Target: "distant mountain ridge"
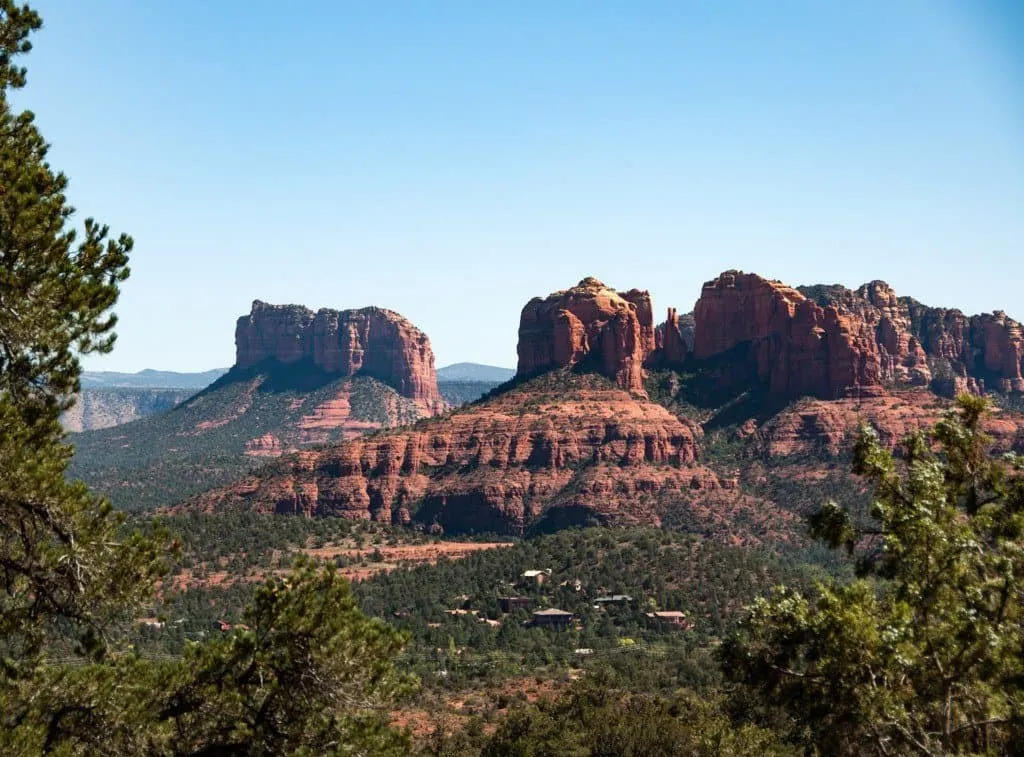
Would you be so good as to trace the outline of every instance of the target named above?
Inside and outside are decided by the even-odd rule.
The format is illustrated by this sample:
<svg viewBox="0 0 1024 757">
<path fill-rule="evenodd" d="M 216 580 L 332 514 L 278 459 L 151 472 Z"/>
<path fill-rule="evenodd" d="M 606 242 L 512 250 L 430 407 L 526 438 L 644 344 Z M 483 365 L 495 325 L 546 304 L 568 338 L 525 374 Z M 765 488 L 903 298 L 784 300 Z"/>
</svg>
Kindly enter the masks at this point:
<svg viewBox="0 0 1024 757">
<path fill-rule="evenodd" d="M 114 388 L 190 389 L 197 390 L 207 387 L 227 372 L 228 368 L 218 368 L 200 372 L 182 372 L 147 369 L 134 373 L 106 371 L 83 371 L 81 377 L 81 385 L 83 389 Z"/>
<path fill-rule="evenodd" d="M 468 362 L 459 362 L 436 369 L 439 382 L 483 382 L 502 383 L 511 379 L 515 374 L 515 369 Z"/>
</svg>

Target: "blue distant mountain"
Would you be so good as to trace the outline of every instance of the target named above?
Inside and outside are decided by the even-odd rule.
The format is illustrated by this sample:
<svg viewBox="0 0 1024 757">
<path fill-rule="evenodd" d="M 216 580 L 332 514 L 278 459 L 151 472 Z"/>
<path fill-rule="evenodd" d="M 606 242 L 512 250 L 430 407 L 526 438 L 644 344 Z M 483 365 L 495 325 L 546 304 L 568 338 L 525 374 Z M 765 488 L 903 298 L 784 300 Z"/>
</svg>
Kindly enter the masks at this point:
<svg viewBox="0 0 1024 757">
<path fill-rule="evenodd" d="M 227 372 L 228 368 L 219 368 L 201 372 L 179 372 L 145 369 L 136 373 L 111 372 L 107 371 L 83 371 L 81 378 L 82 389 L 119 388 L 143 388 L 200 389 L 205 388 Z"/>
<path fill-rule="evenodd" d="M 460 362 L 437 369 L 437 378 L 439 382 L 460 381 L 502 383 L 512 378 L 515 374 L 515 369 L 466 362 Z"/>
</svg>

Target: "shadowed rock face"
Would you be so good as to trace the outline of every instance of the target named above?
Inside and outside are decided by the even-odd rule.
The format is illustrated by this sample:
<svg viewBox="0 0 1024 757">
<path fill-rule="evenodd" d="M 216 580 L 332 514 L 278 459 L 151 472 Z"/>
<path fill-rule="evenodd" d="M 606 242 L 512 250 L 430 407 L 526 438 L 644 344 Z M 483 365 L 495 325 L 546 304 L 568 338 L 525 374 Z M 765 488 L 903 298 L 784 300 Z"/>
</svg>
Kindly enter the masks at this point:
<svg viewBox="0 0 1024 757">
<path fill-rule="evenodd" d="M 657 327 L 655 336 L 656 340 L 656 348 L 659 352 L 660 362 L 669 365 L 679 365 L 683 363 L 692 349 L 694 340 L 693 320 L 691 315 L 679 316 L 675 308 L 668 308 L 666 321 Z"/>
<path fill-rule="evenodd" d="M 428 337 L 400 314 L 376 307 L 340 311 L 324 309 L 315 312 L 298 305 L 272 305 L 256 300 L 250 314 L 239 319 L 236 328 L 236 367 L 244 369 L 270 359 L 286 364 L 308 360 L 327 373 L 342 375 L 369 375 L 390 385 L 402 395 L 413 400 L 427 415 L 439 412 L 444 406 L 437 387 L 434 358 Z"/>
<path fill-rule="evenodd" d="M 518 376 L 527 376 L 553 368 L 574 366 L 584 361 L 592 363 L 602 374 L 616 382 L 620 388 L 643 394 L 643 365 L 646 358 L 655 348 L 655 337 L 650 297 L 646 291 L 635 290 L 619 293 L 593 278 L 586 278 L 573 288 L 553 293 L 546 298 L 534 298 L 523 308 L 519 329 L 518 356 Z"/>
</svg>

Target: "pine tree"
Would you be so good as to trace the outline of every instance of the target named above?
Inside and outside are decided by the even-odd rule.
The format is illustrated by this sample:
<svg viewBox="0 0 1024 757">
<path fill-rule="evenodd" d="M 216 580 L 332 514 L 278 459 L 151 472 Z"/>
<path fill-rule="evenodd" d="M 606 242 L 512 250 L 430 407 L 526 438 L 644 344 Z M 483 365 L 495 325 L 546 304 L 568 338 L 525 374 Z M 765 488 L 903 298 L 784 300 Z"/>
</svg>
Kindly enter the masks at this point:
<svg viewBox="0 0 1024 757">
<path fill-rule="evenodd" d="M 35 126 L 32 112 L 16 112 L 8 98 L 9 90 L 25 85 L 25 71 L 13 62 L 32 48 L 27 36 L 42 24 L 36 12 L 7 0 L 0 3 L 0 426 L 0 665 L 6 677 L 16 677 L 33 665 L 44 644 L 62 641 L 94 654 L 101 653 L 105 628 L 112 616 L 148 594 L 162 567 L 160 544 L 140 537 L 117 538 L 122 519 L 82 485 L 65 481 L 64 473 L 71 450 L 64 443 L 58 417 L 78 388 L 78 355 L 111 350 L 115 317 L 108 312 L 117 299 L 118 285 L 128 274 L 127 257 L 132 245 L 131 238 L 108 239 L 108 229 L 87 218 L 81 236 L 70 224 L 74 211 L 65 200 L 66 178 L 46 163 L 48 147 Z"/>
<path fill-rule="evenodd" d="M 384 706 L 409 683 L 392 666 L 404 639 L 382 622 L 366 618 L 358 609 L 343 578 L 304 562 L 287 579 L 270 581 L 256 592 L 245 627 L 209 643 L 192 646 L 182 660 L 158 663 L 143 659 L 128 650 L 119 631 L 143 601 L 153 602 L 156 581 L 166 570 L 170 544 L 161 528 L 127 535 L 123 517 L 104 500 L 65 476 L 70 454 L 58 417 L 79 389 L 79 355 L 110 351 L 114 342 L 112 309 L 128 272 L 129 237 L 110 238 L 108 228 L 87 218 L 78 232 L 64 194 L 68 180 L 46 163 L 48 147 L 29 112 L 17 112 L 8 93 L 25 85 L 26 72 L 14 62 L 31 48 L 28 36 L 42 25 L 39 16 L 27 6 L 0 0 L 0 754 L 201 755 L 406 754 L 407 740 L 386 725 Z M 61 663 L 65 656 L 77 656 L 74 666 Z"/>
</svg>

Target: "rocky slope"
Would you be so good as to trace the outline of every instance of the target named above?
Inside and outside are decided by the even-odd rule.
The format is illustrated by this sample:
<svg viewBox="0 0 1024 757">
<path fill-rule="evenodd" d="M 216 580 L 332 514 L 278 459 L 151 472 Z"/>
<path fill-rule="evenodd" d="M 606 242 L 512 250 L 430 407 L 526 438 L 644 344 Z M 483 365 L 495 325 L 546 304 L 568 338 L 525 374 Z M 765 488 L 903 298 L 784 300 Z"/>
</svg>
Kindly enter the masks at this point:
<svg viewBox="0 0 1024 757">
<path fill-rule="evenodd" d="M 277 462 L 272 467 L 231 486 L 205 493 L 185 506 L 207 510 L 244 509 L 266 512 L 368 519 L 399 523 L 414 521 L 452 533 L 472 531 L 517 534 L 572 525 L 658 523 L 664 518 L 695 520 L 712 530 L 740 509 L 763 531 L 788 527 L 795 522 L 788 514 L 736 492 L 731 481 L 722 481 L 698 461 L 700 427 L 595 375 L 574 375 L 563 370 L 524 383 L 484 403 L 461 408 L 447 416 L 417 423 L 413 428 L 372 435 L 323 450 L 302 452 Z"/>
<path fill-rule="evenodd" d="M 169 412 L 149 416 L 123 426 L 76 435 L 71 472 L 124 508 L 143 509 L 169 504 L 247 472 L 257 462 L 306 447 L 340 441 L 372 430 L 402 425 L 436 413 L 446 406 L 438 390 L 430 342 L 420 330 L 396 313 L 377 308 L 348 311 L 312 311 L 296 306 L 272 306 L 256 301 L 250 314 L 238 320 L 236 331 L 237 363 L 216 382 Z"/>
<path fill-rule="evenodd" d="M 68 432 L 79 432 L 112 427 L 133 421 L 145 416 L 169 410 L 192 395 L 194 390 L 176 389 L 110 388 L 106 389 L 83 389 L 76 398 L 74 405 L 61 415 L 61 424 Z"/>
</svg>

